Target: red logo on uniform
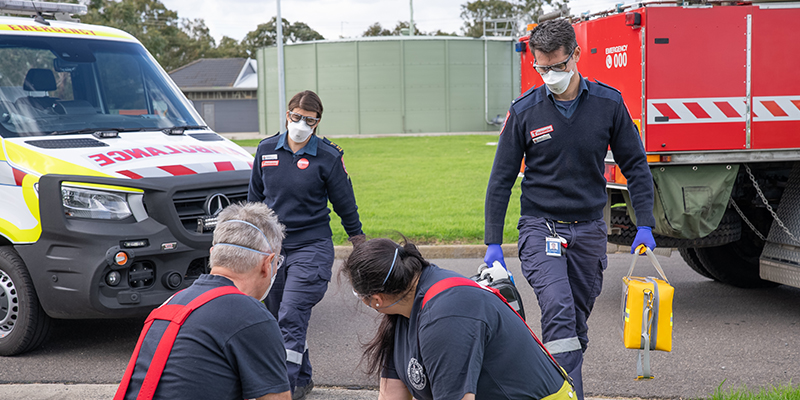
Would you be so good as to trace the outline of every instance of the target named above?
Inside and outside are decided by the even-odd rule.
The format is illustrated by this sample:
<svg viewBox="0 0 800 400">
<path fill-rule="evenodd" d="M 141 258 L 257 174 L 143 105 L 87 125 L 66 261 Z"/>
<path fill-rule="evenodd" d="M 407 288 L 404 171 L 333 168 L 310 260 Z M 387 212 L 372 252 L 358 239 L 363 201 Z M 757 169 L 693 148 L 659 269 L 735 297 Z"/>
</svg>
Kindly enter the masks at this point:
<svg viewBox="0 0 800 400">
<path fill-rule="evenodd" d="M 272 166 L 277 166 L 279 165 L 279 161 L 277 160 L 266 160 L 262 161 L 261 165 L 262 169 L 263 167 Z"/>
<path fill-rule="evenodd" d="M 537 137 L 554 131 L 554 129 L 552 125 L 551 125 L 544 127 L 531 131 L 530 134 L 532 138 L 536 138 Z"/>
<path fill-rule="evenodd" d="M 302 170 L 306 169 L 309 165 L 309 161 L 305 158 L 302 158 L 297 161 L 297 167 Z"/>
</svg>

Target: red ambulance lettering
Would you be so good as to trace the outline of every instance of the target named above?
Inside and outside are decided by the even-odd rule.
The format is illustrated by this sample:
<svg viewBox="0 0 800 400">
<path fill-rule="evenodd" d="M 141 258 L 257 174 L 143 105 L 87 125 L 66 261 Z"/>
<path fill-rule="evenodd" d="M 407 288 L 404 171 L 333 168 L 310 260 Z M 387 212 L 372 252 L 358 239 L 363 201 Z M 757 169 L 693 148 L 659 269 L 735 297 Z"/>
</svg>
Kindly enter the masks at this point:
<svg viewBox="0 0 800 400">
<path fill-rule="evenodd" d="M 168 153 L 153 147 L 147 147 L 144 149 L 151 153 L 151 155 L 155 156 L 163 154 L 163 155 L 167 155 Z"/>
<path fill-rule="evenodd" d="M 212 153 L 212 151 L 204 147 L 194 145 L 190 147 L 201 153 Z"/>
<path fill-rule="evenodd" d="M 179 150 L 179 151 L 187 153 L 196 153 L 196 150 L 192 149 L 188 146 L 179 145 L 173 146 Z"/>
<path fill-rule="evenodd" d="M 171 151 L 170 152 L 166 154 L 180 154 L 181 152 L 181 151 L 174 148 L 170 146 L 163 146 L 167 149 Z"/>
<path fill-rule="evenodd" d="M 104 154 L 95 154 L 93 155 L 89 155 L 88 157 L 99 164 L 99 166 L 104 166 L 109 165 L 114 163 L 115 161 L 111 159 Z"/>
<path fill-rule="evenodd" d="M 112 151 L 107 153 L 108 156 L 113 159 L 117 161 L 125 161 L 130 160 L 133 158 L 131 156 L 123 152 L 119 151 Z"/>
<path fill-rule="evenodd" d="M 124 150 L 124 151 L 132 156 L 137 159 L 144 157 L 149 157 L 152 155 L 148 153 L 141 149 L 136 148 L 134 149 L 128 149 Z"/>
</svg>

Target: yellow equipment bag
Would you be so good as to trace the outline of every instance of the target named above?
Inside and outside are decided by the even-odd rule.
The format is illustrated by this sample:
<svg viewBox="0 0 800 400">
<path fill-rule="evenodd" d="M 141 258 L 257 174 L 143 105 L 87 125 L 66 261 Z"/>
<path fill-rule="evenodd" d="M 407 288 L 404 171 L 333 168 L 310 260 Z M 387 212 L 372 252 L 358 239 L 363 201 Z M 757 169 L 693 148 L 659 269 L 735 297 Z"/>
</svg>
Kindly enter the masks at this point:
<svg viewBox="0 0 800 400">
<path fill-rule="evenodd" d="M 637 277 L 631 276 L 639 254 L 634 254 L 628 274 L 623 279 L 622 312 L 623 316 L 622 325 L 622 331 L 623 341 L 626 348 L 640 350 L 637 366 L 637 374 L 640 379 L 647 379 L 651 378 L 649 362 L 649 350 L 671 351 L 672 345 L 673 312 L 672 307 L 674 289 L 669 283 L 657 259 L 650 249 L 646 249 L 647 256 L 660 275 L 662 279 L 651 277 Z"/>
</svg>

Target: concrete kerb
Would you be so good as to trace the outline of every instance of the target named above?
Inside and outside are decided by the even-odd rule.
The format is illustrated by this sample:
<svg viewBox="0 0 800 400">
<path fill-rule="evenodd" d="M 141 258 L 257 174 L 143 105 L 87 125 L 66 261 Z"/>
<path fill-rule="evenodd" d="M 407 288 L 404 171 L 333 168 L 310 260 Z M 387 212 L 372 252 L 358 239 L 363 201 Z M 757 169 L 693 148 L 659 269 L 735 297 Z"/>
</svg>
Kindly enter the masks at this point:
<svg viewBox="0 0 800 400">
<path fill-rule="evenodd" d="M 418 245 L 421 254 L 427 259 L 446 259 L 469 258 L 483 258 L 486 252 L 486 245 Z M 352 246 L 348 245 L 335 246 L 335 255 L 337 259 L 344 259 L 348 257 L 352 250 Z M 504 256 L 509 258 L 518 257 L 518 248 L 517 244 L 502 244 Z M 630 247 L 607 243 L 607 254 L 630 252 Z"/>
</svg>

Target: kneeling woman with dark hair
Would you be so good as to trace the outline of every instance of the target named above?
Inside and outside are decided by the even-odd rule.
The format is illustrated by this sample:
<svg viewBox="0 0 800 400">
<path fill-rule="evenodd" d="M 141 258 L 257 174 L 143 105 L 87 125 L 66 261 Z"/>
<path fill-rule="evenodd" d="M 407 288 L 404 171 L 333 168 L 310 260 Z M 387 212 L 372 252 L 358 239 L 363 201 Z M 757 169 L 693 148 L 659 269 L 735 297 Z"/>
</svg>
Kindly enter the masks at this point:
<svg viewBox="0 0 800 400">
<path fill-rule="evenodd" d="M 342 273 L 350 280 L 354 292 L 364 304 L 385 315 L 374 340 L 367 344 L 364 356 L 370 373 L 380 372 L 380 400 L 415 399 L 421 400 L 464 399 L 569 399 L 575 395 L 563 372 L 540 346 L 520 317 L 506 304 L 490 291 L 468 286 L 454 286 L 440 292 L 433 285 L 447 278 L 463 276 L 431 264 L 424 259 L 414 245 L 407 242 L 401 246 L 388 239 L 372 239 L 356 247 L 344 264 Z"/>
</svg>

